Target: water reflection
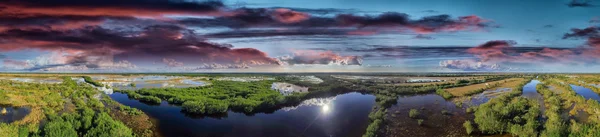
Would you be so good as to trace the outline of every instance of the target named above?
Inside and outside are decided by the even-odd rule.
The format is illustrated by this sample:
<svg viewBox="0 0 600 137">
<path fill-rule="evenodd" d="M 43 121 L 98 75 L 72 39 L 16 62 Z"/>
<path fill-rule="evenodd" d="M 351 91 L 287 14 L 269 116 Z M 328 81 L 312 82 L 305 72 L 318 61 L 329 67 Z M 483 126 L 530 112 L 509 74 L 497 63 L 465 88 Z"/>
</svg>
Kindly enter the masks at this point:
<svg viewBox="0 0 600 137">
<path fill-rule="evenodd" d="M 60 79 L 52 77 L 16 77 L 0 77 L 0 79 L 7 80 L 22 82 L 29 83 L 35 83 L 52 84 L 57 84 L 62 83 L 62 79 Z"/>
<path fill-rule="evenodd" d="M 471 96 L 470 100 L 469 98 L 468 98 L 463 101 L 461 101 L 465 104 L 467 104 L 473 106 L 477 106 L 484 103 L 488 102 L 489 100 L 498 96 L 504 93 L 506 93 L 512 91 L 512 88 L 498 88 L 494 90 L 487 90 L 481 93 Z"/>
<path fill-rule="evenodd" d="M 348 137 L 359 137 L 363 135 L 369 123 L 368 116 L 375 102 L 375 97 L 371 95 L 365 95 L 358 93 L 351 93 L 340 95 L 336 97 L 316 99 L 304 101 L 301 105 L 278 110 L 272 113 L 258 113 L 250 116 L 242 113 L 238 113 L 229 111 L 224 117 L 217 118 L 201 116 L 192 117 L 182 113 L 180 107 L 171 105 L 165 102 L 158 106 L 152 106 L 144 104 L 136 100 L 127 99 L 127 95 L 119 93 L 115 93 L 109 96 L 119 102 L 125 105 L 140 109 L 152 117 L 158 120 L 158 127 L 161 134 L 167 137 L 178 137 L 182 136 L 191 137 L 218 137 L 222 136 L 229 137 L 235 137 L 290 136 L 325 137 L 333 136 Z"/>
<path fill-rule="evenodd" d="M 599 94 L 594 92 L 588 88 L 583 87 L 581 86 L 573 85 L 571 84 L 572 89 L 578 94 L 584 97 L 586 100 L 591 99 L 598 101 L 600 101 L 600 96 Z"/>
<path fill-rule="evenodd" d="M 202 86 L 206 85 L 206 83 L 198 78 L 194 79 L 190 77 L 174 76 L 164 76 L 147 75 L 143 76 L 131 76 L 127 77 L 111 76 L 93 76 L 92 78 L 100 82 L 101 83 L 117 89 L 122 89 L 133 90 L 143 88 L 166 88 L 170 87 L 181 88 L 191 87 Z"/>
<path fill-rule="evenodd" d="M 539 93 L 538 93 L 536 88 L 537 84 L 542 83 L 538 80 L 532 80 L 532 81 L 523 86 L 522 95 L 524 97 L 535 100 L 539 103 L 540 107 L 541 114 L 544 115 L 545 113 L 545 108 L 547 107 L 544 107 L 545 105 L 543 98 L 543 96 Z"/>
<path fill-rule="evenodd" d="M 421 136 L 425 137 L 442 136 L 463 136 L 467 135 L 462 125 L 469 117 L 470 115 L 466 114 L 464 110 L 456 106 L 452 101 L 447 101 L 442 97 L 436 94 L 428 94 L 424 95 L 404 96 L 397 98 L 397 103 L 388 109 L 385 121 L 389 123 L 382 127 L 388 130 L 383 136 L 393 136 L 406 137 Z M 420 114 L 415 118 L 410 118 L 409 113 L 411 109 L 417 110 Z M 417 119 L 422 119 L 423 121 L 420 126 Z M 450 114 L 443 114 L 442 111 L 448 112 Z"/>
<path fill-rule="evenodd" d="M 300 107 L 307 106 L 319 106 L 323 108 L 323 110 L 325 110 L 324 107 L 325 106 L 332 103 L 334 100 L 335 102 L 336 97 L 330 97 L 326 98 L 317 98 L 309 99 L 304 101 L 300 104 L 296 106 L 289 107 L 285 107 L 280 110 L 289 111 L 294 110 Z M 329 109 L 328 107 L 327 110 Z"/>
<path fill-rule="evenodd" d="M 10 123 L 19 120 L 23 119 L 24 117 L 28 115 L 31 111 L 28 107 L 15 107 L 3 105 L 0 105 L 0 123 Z"/>
</svg>

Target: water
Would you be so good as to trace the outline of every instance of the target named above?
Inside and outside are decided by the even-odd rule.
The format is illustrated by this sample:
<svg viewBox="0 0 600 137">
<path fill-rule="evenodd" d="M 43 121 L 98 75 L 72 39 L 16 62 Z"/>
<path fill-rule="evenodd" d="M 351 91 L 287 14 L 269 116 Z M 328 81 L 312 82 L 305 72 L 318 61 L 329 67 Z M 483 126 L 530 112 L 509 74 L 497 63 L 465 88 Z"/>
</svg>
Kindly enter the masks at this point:
<svg viewBox="0 0 600 137">
<path fill-rule="evenodd" d="M 34 83 L 51 84 L 57 84 L 62 83 L 62 79 L 54 78 L 50 78 L 32 77 L 0 77 L 0 79 L 3 79 L 15 81 L 29 83 Z"/>
<path fill-rule="evenodd" d="M 491 90 L 487 90 L 481 93 L 471 96 L 471 98 L 469 101 L 468 99 L 462 102 L 465 104 L 467 104 L 473 106 L 477 106 L 479 105 L 487 102 L 493 98 L 504 93 L 512 91 L 512 88 L 496 88 L 498 89 Z"/>
<path fill-rule="evenodd" d="M 368 116 L 375 102 L 375 97 L 371 95 L 363 95 L 359 93 L 350 93 L 337 96 L 333 98 L 324 98 L 304 101 L 301 105 L 294 107 L 289 107 L 281 109 L 269 114 L 261 113 L 249 116 L 242 113 L 228 112 L 225 117 L 218 118 L 198 116 L 187 116 L 181 112 L 181 107 L 170 105 L 165 101 L 158 106 L 147 105 L 135 100 L 128 99 L 127 94 L 115 93 L 110 96 L 115 100 L 125 105 L 140 109 L 153 118 L 158 120 L 157 124 L 160 133 L 167 137 L 203 137 L 207 136 L 216 137 L 222 136 L 229 137 L 244 137 L 248 136 L 252 137 L 265 136 L 296 136 L 319 137 L 359 137 L 364 133 L 369 123 Z"/>
<path fill-rule="evenodd" d="M 541 81 L 536 80 L 532 80 L 532 81 L 525 85 L 524 84 L 522 95 L 524 97 L 538 101 L 540 108 L 541 114 L 544 114 L 545 112 L 545 106 L 544 102 L 543 97 L 539 92 L 538 94 L 536 87 L 540 82 Z"/>
<path fill-rule="evenodd" d="M 4 108 L 5 109 L 7 113 L 5 114 L 0 113 L 0 123 L 9 123 L 23 119 L 24 117 L 28 115 L 31 111 L 29 108 L 25 107 L 16 107 L 0 105 L 0 110 L 1 112 Z"/>
<path fill-rule="evenodd" d="M 168 87 L 183 88 L 201 86 L 207 85 L 204 81 L 188 78 L 190 77 L 170 76 L 157 76 L 149 75 L 147 76 L 127 76 L 129 77 L 121 76 L 116 77 L 104 76 L 93 76 L 93 79 L 98 81 L 113 88 L 119 89 L 123 89 L 132 90 L 143 88 L 164 88 Z M 136 85 L 132 87 L 132 83 Z"/>
<path fill-rule="evenodd" d="M 384 128 L 389 130 L 384 136 L 459 136 L 465 136 L 467 135 L 462 125 L 465 120 L 469 119 L 473 115 L 466 114 L 464 109 L 457 107 L 452 101 L 447 101 L 441 96 L 434 94 L 429 94 L 425 95 L 405 96 L 398 98 L 397 103 L 388 109 L 388 113 L 386 117 L 386 121 L 389 122 Z M 415 109 L 419 111 L 420 115 L 416 118 L 410 118 L 409 113 L 411 109 Z M 423 125 L 419 126 L 416 119 L 423 119 Z M 451 114 L 441 114 L 444 110 Z"/>
<path fill-rule="evenodd" d="M 586 100 L 591 99 L 598 101 L 600 101 L 600 96 L 599 94 L 594 92 L 588 88 L 571 84 L 570 85 L 575 92 L 580 95 L 583 96 Z"/>
</svg>

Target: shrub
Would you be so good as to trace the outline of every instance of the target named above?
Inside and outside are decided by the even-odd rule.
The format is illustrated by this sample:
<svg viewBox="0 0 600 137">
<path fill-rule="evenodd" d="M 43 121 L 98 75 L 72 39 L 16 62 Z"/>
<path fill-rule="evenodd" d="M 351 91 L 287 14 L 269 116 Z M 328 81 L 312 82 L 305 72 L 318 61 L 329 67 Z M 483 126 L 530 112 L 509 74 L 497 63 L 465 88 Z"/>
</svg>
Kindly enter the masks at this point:
<svg viewBox="0 0 600 137">
<path fill-rule="evenodd" d="M 102 112 L 104 113 L 98 113 L 95 117 L 93 125 L 93 127 L 88 130 L 84 137 L 133 137 L 133 133 L 131 129 L 126 126 L 126 125 L 119 121 L 113 120 L 109 115 L 109 114 Z"/>
<path fill-rule="evenodd" d="M 409 112 L 409 116 L 410 118 L 414 118 L 418 117 L 419 113 L 420 114 L 418 110 L 416 109 L 411 109 Z"/>
<path fill-rule="evenodd" d="M 14 137 L 18 136 L 18 132 L 19 132 L 18 126 L 11 124 L 1 123 L 0 121 L 0 136 L 13 137 Z"/>
<path fill-rule="evenodd" d="M 438 89 L 436 90 L 436 94 L 437 94 L 441 96 L 445 99 L 450 99 L 454 97 L 451 93 L 448 92 L 443 89 Z"/>
<path fill-rule="evenodd" d="M 474 130 L 474 126 L 473 128 L 471 121 L 468 120 L 464 122 L 463 125 L 463 126 L 466 130 L 467 134 L 471 134 Z"/>
<path fill-rule="evenodd" d="M 60 118 L 51 121 L 45 125 L 43 130 L 44 132 L 45 137 L 74 137 L 78 136 L 77 133 L 71 124 L 71 123 L 64 121 L 61 119 Z"/>
<path fill-rule="evenodd" d="M 195 114 L 214 114 L 223 113 L 227 112 L 228 108 L 228 104 L 225 102 L 212 99 L 205 99 L 201 101 L 186 101 L 186 102 L 182 104 L 182 107 L 183 111 Z"/>
<path fill-rule="evenodd" d="M 140 100 L 141 101 L 149 103 L 158 104 L 162 103 L 161 102 L 161 99 L 157 97 L 151 96 L 143 96 L 139 98 Z"/>
<path fill-rule="evenodd" d="M 423 119 L 417 119 L 418 125 L 421 126 L 422 126 L 422 125 L 424 121 Z"/>
<path fill-rule="evenodd" d="M 82 76 L 84 79 L 84 81 L 97 87 L 103 87 L 104 85 L 98 82 L 94 81 L 91 77 L 87 76 Z"/>
</svg>

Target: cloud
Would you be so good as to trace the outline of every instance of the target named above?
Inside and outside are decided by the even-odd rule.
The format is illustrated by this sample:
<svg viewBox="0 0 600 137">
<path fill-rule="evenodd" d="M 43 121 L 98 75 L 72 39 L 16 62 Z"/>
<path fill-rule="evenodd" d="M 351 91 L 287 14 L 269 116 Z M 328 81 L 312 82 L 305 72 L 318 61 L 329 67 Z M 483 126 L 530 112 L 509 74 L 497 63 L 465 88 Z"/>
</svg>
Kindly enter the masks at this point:
<svg viewBox="0 0 600 137">
<path fill-rule="evenodd" d="M 363 59 L 362 61 L 362 57 L 358 56 L 341 56 L 330 51 L 324 51 L 304 50 L 295 50 L 293 56 L 286 56 L 277 58 L 283 63 L 279 63 L 285 65 L 313 65 L 317 64 L 324 65 L 362 65 Z"/>
<path fill-rule="evenodd" d="M 329 17 L 309 16 L 308 14 L 290 10 L 291 9 L 265 9 L 261 8 L 255 9 L 247 8 L 237 9 L 236 15 L 213 18 L 190 18 L 178 19 L 179 23 L 191 26 L 204 27 L 222 27 L 233 28 L 237 31 L 240 29 L 249 29 L 247 31 L 257 31 L 254 33 L 259 33 L 265 29 L 279 28 L 279 30 L 283 30 L 301 32 L 306 29 L 332 30 L 330 31 L 346 30 L 348 35 L 371 35 L 381 33 L 411 33 L 409 32 L 424 34 L 442 32 L 471 31 L 479 31 L 491 26 L 491 21 L 473 15 L 454 18 L 448 15 L 440 15 L 424 17 L 416 20 L 410 19 L 408 14 L 395 12 L 388 12 L 373 16 L 362 16 L 350 14 L 339 14 L 333 17 Z M 314 34 L 308 33 L 302 33 L 305 35 L 321 35 L 318 33 Z M 281 15 L 286 15 L 287 19 L 281 18 Z"/>
<path fill-rule="evenodd" d="M 119 15 L 134 16 L 155 17 L 160 18 L 166 15 L 209 15 L 220 14 L 224 4 L 218 1 L 196 2 L 187 1 L 161 0 L 129 0 L 125 1 L 119 0 L 87 0 L 83 1 L 75 0 L 45 0 L 41 1 L 33 0 L 9 0 L 0 2 L 0 6 L 6 7 L 0 12 L 8 13 L 15 12 L 31 14 L 62 15 L 74 15 L 97 16 L 106 16 Z"/>
<path fill-rule="evenodd" d="M 433 10 L 425 10 L 421 12 L 430 13 L 439 13 L 439 11 Z"/>
<path fill-rule="evenodd" d="M 495 71 L 506 70 L 509 68 L 504 68 L 500 66 L 497 64 L 485 64 L 484 62 L 480 62 L 473 60 L 445 60 L 440 62 L 439 66 L 443 68 L 454 69 L 462 70 L 467 71 Z"/>
<path fill-rule="evenodd" d="M 579 7 L 594 7 L 594 5 L 592 5 L 590 0 L 571 0 L 568 4 L 567 2 L 567 6 L 572 7 L 570 8 Z"/>
<path fill-rule="evenodd" d="M 44 29 L 65 30 L 83 27 L 84 26 L 91 26 L 98 25 L 102 23 L 106 20 L 135 20 L 131 17 L 121 16 L 90 16 L 68 15 L 55 15 L 33 14 L 34 15 L 26 14 L 0 14 L 0 20 L 3 20 L 0 23 L 0 31 L 18 28 L 21 29 Z"/>
<path fill-rule="evenodd" d="M 163 58 L 162 61 L 164 63 L 169 67 L 180 67 L 184 66 L 184 63 L 182 62 L 178 62 L 174 59 L 167 58 Z"/>
<path fill-rule="evenodd" d="M 565 33 L 563 37 L 563 39 L 574 38 L 581 38 L 596 37 L 600 37 L 599 28 L 597 27 L 586 27 L 588 28 L 581 29 L 577 28 L 573 28 L 571 29 L 571 33 Z"/>
<path fill-rule="evenodd" d="M 367 11 L 362 11 L 354 9 L 345 9 L 327 8 L 319 8 L 315 9 L 309 8 L 304 8 L 286 7 L 271 7 L 271 9 L 289 9 L 295 11 L 301 12 L 318 15 L 328 15 L 333 14 L 333 15 L 337 14 L 350 13 L 356 13 L 360 12 L 363 13 Z"/>
<path fill-rule="evenodd" d="M 418 35 L 417 35 L 413 38 L 418 39 L 422 39 L 431 40 L 436 39 L 430 36 L 420 34 Z"/>
<path fill-rule="evenodd" d="M 598 61 L 600 51 L 597 47 L 583 48 L 569 48 L 565 49 L 553 48 L 538 48 L 516 47 L 515 48 L 516 42 L 504 40 L 497 40 L 493 41 L 489 41 L 481 45 L 468 49 L 467 52 L 473 54 L 476 58 L 473 60 L 449 60 L 440 62 L 440 66 L 444 68 L 468 70 L 480 70 L 484 71 L 493 70 L 520 70 L 526 68 L 536 68 L 540 69 L 549 66 L 557 67 L 574 66 L 582 66 L 599 65 L 600 61 Z M 592 41 L 588 43 L 593 43 L 598 41 Z"/>
<path fill-rule="evenodd" d="M 23 61 L 9 59 L 5 59 L 3 60 L 3 64 L 2 68 L 5 69 L 25 69 L 31 67 L 27 62 Z"/>
<path fill-rule="evenodd" d="M 277 60 L 269 57 L 263 52 L 255 49 L 247 48 L 242 48 L 234 49 L 232 45 L 207 42 L 201 38 L 192 30 L 173 25 L 156 25 L 142 27 L 130 30 L 114 30 L 97 26 L 78 29 L 61 31 L 53 30 L 42 30 L 38 29 L 30 30 L 13 29 L 0 33 L 0 39 L 4 39 L 0 44 L 0 51 L 22 50 L 29 49 L 37 49 L 55 52 L 61 50 L 70 50 L 72 53 L 66 56 L 65 64 L 69 65 L 78 66 L 84 65 L 90 68 L 94 68 L 104 63 L 103 58 L 121 58 L 118 60 L 140 60 L 156 58 L 185 58 L 190 62 L 197 64 L 206 63 L 224 63 L 239 64 L 243 63 L 251 65 L 277 65 Z M 109 63 L 105 65 L 117 67 L 122 66 L 121 63 L 111 64 Z"/>
<path fill-rule="evenodd" d="M 514 41 L 508 40 L 495 40 L 493 41 L 489 41 L 483 44 L 476 46 L 478 47 L 471 48 L 467 50 L 469 53 L 480 54 L 491 53 L 495 52 L 508 48 L 513 47 L 511 46 L 518 44 Z"/>
<path fill-rule="evenodd" d="M 341 29 L 299 29 L 285 30 L 287 29 L 279 30 L 273 30 L 265 29 L 263 30 L 239 30 L 219 32 L 215 33 L 211 33 L 203 35 L 204 37 L 211 38 L 233 38 L 256 37 L 261 37 L 282 36 L 291 36 L 314 35 L 345 35 L 352 34 L 351 30 Z"/>
<path fill-rule="evenodd" d="M 278 8 L 273 11 L 271 16 L 276 20 L 283 23 L 294 23 L 306 20 L 311 17 L 310 16 L 310 15 L 305 13 L 294 11 L 293 11 L 289 9 L 282 8 Z"/>
</svg>

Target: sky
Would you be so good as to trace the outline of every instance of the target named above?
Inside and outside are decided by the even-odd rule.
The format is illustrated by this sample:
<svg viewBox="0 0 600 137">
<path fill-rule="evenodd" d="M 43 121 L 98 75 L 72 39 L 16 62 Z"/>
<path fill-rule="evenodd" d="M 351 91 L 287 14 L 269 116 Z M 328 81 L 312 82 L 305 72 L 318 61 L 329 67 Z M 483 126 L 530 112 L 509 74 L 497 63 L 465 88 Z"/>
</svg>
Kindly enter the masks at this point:
<svg viewBox="0 0 600 137">
<path fill-rule="evenodd" d="M 600 1 L 590 0 L 533 0 L 529 1 L 511 0 L 496 1 L 490 0 L 368 0 L 228 0 L 220 1 L 190 0 L 43 0 L 0 0 L 0 72 L 600 72 Z"/>
</svg>

